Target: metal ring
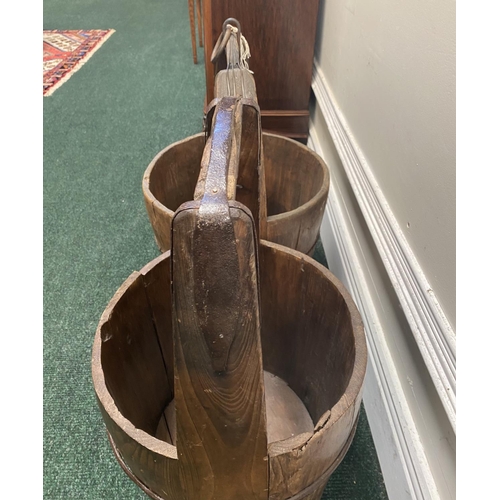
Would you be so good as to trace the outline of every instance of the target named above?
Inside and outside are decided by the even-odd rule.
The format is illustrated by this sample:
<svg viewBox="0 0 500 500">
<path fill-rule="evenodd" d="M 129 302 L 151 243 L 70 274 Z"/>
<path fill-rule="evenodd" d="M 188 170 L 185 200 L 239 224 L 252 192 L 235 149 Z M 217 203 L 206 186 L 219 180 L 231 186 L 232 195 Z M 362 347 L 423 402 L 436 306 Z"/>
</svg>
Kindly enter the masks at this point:
<svg viewBox="0 0 500 500">
<path fill-rule="evenodd" d="M 228 24 L 236 25 L 237 28 L 240 33 L 241 33 L 241 27 L 239 21 L 234 18 L 229 18 L 225 20 L 222 26 L 222 28 L 223 32 L 226 28 Z"/>
<path fill-rule="evenodd" d="M 234 18 L 229 18 L 224 21 L 222 27 L 222 31 L 215 45 L 211 55 L 211 62 L 213 63 L 218 58 L 225 48 L 229 39 L 231 35 L 231 30 L 227 28 L 229 24 L 233 25 L 237 28 L 238 32 L 237 31 L 238 50 L 241 51 L 241 27 L 239 21 Z"/>
<path fill-rule="evenodd" d="M 224 22 L 222 27 L 223 31 L 227 29 L 227 24 L 235 25 L 238 31 L 237 33 L 238 49 L 239 53 L 241 50 L 241 26 L 238 20 L 234 18 L 229 18 L 224 21 Z"/>
</svg>

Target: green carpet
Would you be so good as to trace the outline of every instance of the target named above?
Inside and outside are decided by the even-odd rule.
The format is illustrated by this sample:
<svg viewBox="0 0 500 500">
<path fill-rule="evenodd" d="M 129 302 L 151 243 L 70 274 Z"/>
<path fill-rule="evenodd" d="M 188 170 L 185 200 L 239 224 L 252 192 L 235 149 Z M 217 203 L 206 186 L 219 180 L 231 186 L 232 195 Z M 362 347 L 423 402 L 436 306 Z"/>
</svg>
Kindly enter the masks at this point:
<svg viewBox="0 0 500 500">
<path fill-rule="evenodd" d="M 43 185 L 44 223 L 44 469 L 43 473 L 44 499 L 70 499 L 147 499 L 146 495 L 125 475 L 112 454 L 94 395 L 90 369 L 91 351 L 95 330 L 101 314 L 115 291 L 133 270 L 139 269 L 158 255 L 142 198 L 141 183 L 143 172 L 155 154 L 169 144 L 201 130 L 205 80 L 202 56 L 197 66 L 192 61 L 187 5 L 186 0 L 72 0 L 44 0 L 44 29 L 95 29 L 114 28 L 116 32 L 87 63 L 51 96 L 44 98 L 44 181 Z M 374 500 L 387 498 L 365 414 L 362 410 L 358 431 L 348 455 L 332 477 L 324 494 L 324 500 Z M 324 263 L 320 247 L 316 257 Z"/>
</svg>

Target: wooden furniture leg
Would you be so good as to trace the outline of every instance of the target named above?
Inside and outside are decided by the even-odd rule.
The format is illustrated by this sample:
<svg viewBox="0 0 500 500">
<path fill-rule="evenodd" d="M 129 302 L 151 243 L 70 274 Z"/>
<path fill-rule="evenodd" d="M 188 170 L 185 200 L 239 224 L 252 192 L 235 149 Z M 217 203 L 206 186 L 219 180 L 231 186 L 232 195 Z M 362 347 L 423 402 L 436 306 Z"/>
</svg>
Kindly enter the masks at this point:
<svg viewBox="0 0 500 500">
<path fill-rule="evenodd" d="M 196 0 L 197 4 L 196 5 L 196 11 L 198 28 L 199 46 L 203 48 L 203 41 L 202 20 L 202 0 Z"/>
<path fill-rule="evenodd" d="M 190 22 L 191 40 L 193 53 L 193 60 L 194 64 L 197 64 L 197 57 L 196 40 L 194 10 L 194 4 L 195 0 L 188 0 L 188 2 Z"/>
</svg>

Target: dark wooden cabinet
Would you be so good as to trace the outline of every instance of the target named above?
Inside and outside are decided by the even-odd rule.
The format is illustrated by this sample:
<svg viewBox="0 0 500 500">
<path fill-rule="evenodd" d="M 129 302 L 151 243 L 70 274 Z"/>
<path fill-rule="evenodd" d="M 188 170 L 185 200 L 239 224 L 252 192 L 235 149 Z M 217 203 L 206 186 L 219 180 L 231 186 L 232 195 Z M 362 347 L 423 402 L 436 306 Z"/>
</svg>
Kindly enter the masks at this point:
<svg viewBox="0 0 500 500">
<path fill-rule="evenodd" d="M 206 83 L 206 103 L 213 99 L 215 68 L 210 61 L 211 52 L 222 29 L 223 22 L 232 16 L 240 22 L 242 31 L 250 46 L 251 56 L 249 63 L 250 68 L 254 73 L 262 120 L 263 129 L 269 132 L 277 133 L 303 142 L 307 141 L 309 118 L 309 103 L 319 0 L 204 0 L 204 36 Z"/>
</svg>

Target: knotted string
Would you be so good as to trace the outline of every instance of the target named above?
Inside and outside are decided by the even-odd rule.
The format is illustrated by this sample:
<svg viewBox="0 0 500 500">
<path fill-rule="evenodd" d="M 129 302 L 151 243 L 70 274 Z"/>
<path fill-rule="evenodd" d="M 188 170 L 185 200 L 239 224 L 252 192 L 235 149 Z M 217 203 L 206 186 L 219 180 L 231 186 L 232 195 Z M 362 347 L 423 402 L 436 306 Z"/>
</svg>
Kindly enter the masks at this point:
<svg viewBox="0 0 500 500">
<path fill-rule="evenodd" d="M 249 69 L 249 66 L 247 61 L 251 56 L 249 45 L 245 37 L 240 33 L 240 45 L 239 49 L 240 55 L 240 67 L 246 69 L 252 74 L 255 73 Z M 238 28 L 228 23 L 225 27 L 230 29 L 236 37 L 238 33 Z"/>
</svg>

